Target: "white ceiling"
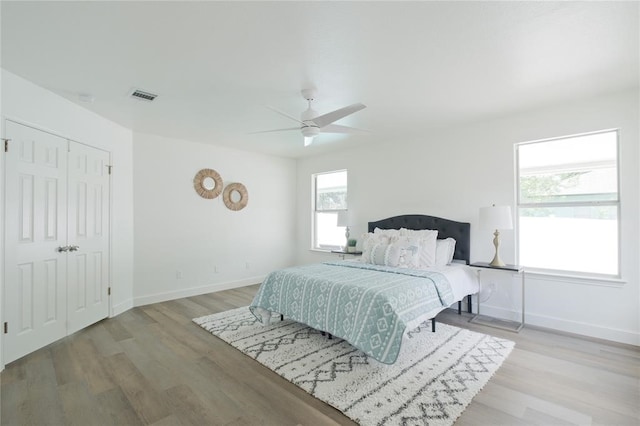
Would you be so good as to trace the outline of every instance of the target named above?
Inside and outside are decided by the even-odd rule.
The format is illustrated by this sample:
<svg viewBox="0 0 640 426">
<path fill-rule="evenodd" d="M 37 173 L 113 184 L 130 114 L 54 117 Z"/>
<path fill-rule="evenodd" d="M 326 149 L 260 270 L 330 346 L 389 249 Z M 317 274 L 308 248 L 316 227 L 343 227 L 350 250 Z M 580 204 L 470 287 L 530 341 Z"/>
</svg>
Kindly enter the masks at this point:
<svg viewBox="0 0 640 426">
<path fill-rule="evenodd" d="M 2 67 L 133 130 L 284 156 L 299 157 L 380 140 L 396 141 L 403 135 L 422 133 L 424 129 L 482 120 L 512 112 L 639 86 L 639 2 L 178 2 L 2 2 Z M 300 132 L 255 134 L 251 132 L 297 125 L 264 107 L 268 104 L 297 117 L 306 107 L 299 90 L 312 85 L 318 88 L 317 112 L 323 113 L 360 101 L 369 107 L 337 123 L 371 130 L 361 135 L 320 135 L 312 146 L 304 149 Z M 151 104 L 127 96 L 133 87 L 160 94 Z M 81 92 L 95 96 L 94 103 L 82 103 L 77 97 Z"/>
</svg>

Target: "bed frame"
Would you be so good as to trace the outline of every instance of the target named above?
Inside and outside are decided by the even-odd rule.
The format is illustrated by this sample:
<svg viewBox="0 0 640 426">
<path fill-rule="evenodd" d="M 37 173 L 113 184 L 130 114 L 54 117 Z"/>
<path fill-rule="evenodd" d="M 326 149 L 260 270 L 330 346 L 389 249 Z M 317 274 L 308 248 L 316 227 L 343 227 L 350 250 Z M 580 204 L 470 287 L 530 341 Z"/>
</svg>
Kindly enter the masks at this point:
<svg viewBox="0 0 640 426">
<path fill-rule="evenodd" d="M 424 230 L 426 229 L 438 231 L 438 239 L 454 238 L 456 241 L 454 260 L 460 261 L 468 265 L 470 262 L 470 223 L 460 222 L 433 216 L 413 214 L 396 216 L 372 222 L 368 222 L 368 232 L 374 232 L 375 228 L 386 229 L 397 229 L 404 228 L 414 230 Z M 471 295 L 467 295 L 467 309 L 468 313 L 472 313 L 472 299 Z M 458 314 L 461 315 L 462 305 L 461 299 L 458 303 Z M 432 331 L 435 331 L 435 318 L 432 318 Z"/>
</svg>

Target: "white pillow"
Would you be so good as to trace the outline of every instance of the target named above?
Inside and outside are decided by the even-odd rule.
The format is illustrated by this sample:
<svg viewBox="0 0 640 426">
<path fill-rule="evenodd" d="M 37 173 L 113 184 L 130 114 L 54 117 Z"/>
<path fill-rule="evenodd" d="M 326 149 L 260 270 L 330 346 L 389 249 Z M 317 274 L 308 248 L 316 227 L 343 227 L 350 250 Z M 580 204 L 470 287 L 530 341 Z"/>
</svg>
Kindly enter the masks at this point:
<svg viewBox="0 0 640 426">
<path fill-rule="evenodd" d="M 369 257 L 372 264 L 397 267 L 406 268 L 416 268 L 418 259 L 419 246 L 395 243 L 388 244 L 382 243 L 376 243 L 371 248 Z"/>
<path fill-rule="evenodd" d="M 374 230 L 374 235 L 385 237 L 390 239 L 396 237 L 400 235 L 400 230 L 394 229 L 381 229 L 376 227 Z"/>
<path fill-rule="evenodd" d="M 437 236 L 438 232 L 437 230 L 431 230 L 427 229 L 423 230 L 415 230 L 403 228 L 401 228 L 399 232 L 401 236 L 407 236 L 423 238 L 424 237 L 429 237 L 434 234 Z"/>
<path fill-rule="evenodd" d="M 452 238 L 448 238 L 444 239 L 438 239 L 436 242 L 436 255 L 435 266 L 445 266 L 451 263 L 455 252 L 455 248 L 456 240 Z"/>
<path fill-rule="evenodd" d="M 405 242 L 410 244 L 417 240 L 420 248 L 419 251 L 419 259 L 418 268 L 423 269 L 435 266 L 436 256 L 436 243 L 438 231 L 434 230 L 411 230 L 402 228 L 400 231 L 400 236 L 392 240 L 392 242 Z"/>
<path fill-rule="evenodd" d="M 360 259 L 361 262 L 367 263 L 371 263 L 371 250 L 375 244 L 383 243 L 388 244 L 389 242 L 389 237 L 382 237 L 382 235 L 378 235 L 373 233 L 366 233 L 361 236 L 362 246 L 362 251 L 363 253 Z"/>
</svg>

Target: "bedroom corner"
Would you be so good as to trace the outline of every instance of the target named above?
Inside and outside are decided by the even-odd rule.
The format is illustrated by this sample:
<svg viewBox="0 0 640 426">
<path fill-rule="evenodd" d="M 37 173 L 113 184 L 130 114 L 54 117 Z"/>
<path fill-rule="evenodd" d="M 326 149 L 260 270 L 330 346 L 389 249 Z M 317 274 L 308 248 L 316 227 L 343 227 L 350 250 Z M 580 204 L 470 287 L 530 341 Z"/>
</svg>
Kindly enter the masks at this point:
<svg viewBox="0 0 640 426">
<path fill-rule="evenodd" d="M 265 274 L 274 269 L 292 265 L 294 261 L 294 228 L 295 160 L 225 148 L 219 146 L 140 133 L 134 133 L 135 284 L 134 301 L 135 306 L 260 283 Z M 194 177 L 201 169 L 211 169 L 218 173 L 225 188 L 232 183 L 242 183 L 248 194 L 247 206 L 234 212 L 225 205 L 222 194 L 212 199 L 203 198 L 194 189 Z"/>
</svg>

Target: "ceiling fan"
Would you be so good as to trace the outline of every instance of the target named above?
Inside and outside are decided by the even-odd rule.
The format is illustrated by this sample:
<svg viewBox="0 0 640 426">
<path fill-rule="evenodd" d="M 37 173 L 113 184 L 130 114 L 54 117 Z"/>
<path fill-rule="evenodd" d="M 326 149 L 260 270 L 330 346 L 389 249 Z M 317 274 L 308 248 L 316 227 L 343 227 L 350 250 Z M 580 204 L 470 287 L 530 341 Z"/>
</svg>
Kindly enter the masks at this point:
<svg viewBox="0 0 640 426">
<path fill-rule="evenodd" d="M 308 101 L 308 109 L 302 112 L 300 119 L 294 117 L 271 106 L 266 107 L 281 115 L 299 123 L 299 127 L 286 128 L 255 132 L 253 133 L 263 133 L 284 131 L 299 130 L 304 137 L 304 147 L 309 146 L 313 141 L 314 137 L 322 133 L 350 133 L 360 131 L 360 129 L 334 124 L 333 123 L 347 116 L 365 108 L 364 104 L 358 103 L 344 107 L 334 111 L 321 115 L 312 109 L 312 102 L 315 98 L 317 92 L 316 89 L 305 89 L 301 91 L 302 97 Z"/>
</svg>

